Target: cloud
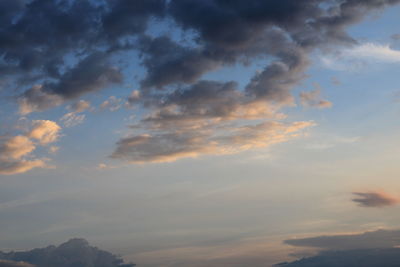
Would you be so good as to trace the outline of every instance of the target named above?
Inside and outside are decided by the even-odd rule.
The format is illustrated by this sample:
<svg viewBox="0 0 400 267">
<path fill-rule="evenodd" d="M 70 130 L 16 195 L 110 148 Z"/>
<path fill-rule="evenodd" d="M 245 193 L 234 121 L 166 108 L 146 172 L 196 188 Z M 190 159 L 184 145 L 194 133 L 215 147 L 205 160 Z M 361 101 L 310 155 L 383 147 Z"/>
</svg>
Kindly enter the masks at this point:
<svg viewBox="0 0 400 267">
<path fill-rule="evenodd" d="M 69 106 L 68 105 L 68 109 L 72 111 L 63 115 L 60 119 L 60 120 L 64 125 L 66 127 L 72 127 L 83 123 L 87 115 L 83 114 L 79 114 L 91 108 L 91 106 L 89 102 L 84 100 L 80 100 Z"/>
<path fill-rule="evenodd" d="M 392 248 L 400 245 L 400 230 L 376 230 L 378 231 L 367 232 L 359 234 L 352 234 L 319 236 L 315 237 L 308 238 L 294 239 L 285 240 L 284 243 L 292 246 L 303 247 L 313 247 L 322 249 L 337 250 L 365 249 L 386 248 Z"/>
<path fill-rule="evenodd" d="M 400 200 L 384 192 L 353 192 L 353 196 L 357 197 L 351 200 L 359 205 L 359 206 L 364 207 L 381 207 L 392 206 L 398 204 Z"/>
<path fill-rule="evenodd" d="M 35 168 L 46 168 L 47 166 L 46 162 L 45 161 L 40 159 L 35 159 L 37 160 L 17 160 L 19 161 L 13 160 L 15 161 L 9 160 L 0 160 L 0 174 L 3 175 L 11 175 L 15 174 L 24 173 L 31 170 Z"/>
<path fill-rule="evenodd" d="M 85 119 L 86 116 L 83 114 L 78 114 L 74 112 L 69 112 L 62 116 L 60 119 L 66 128 L 67 127 L 72 127 L 83 123 Z"/>
<path fill-rule="evenodd" d="M 30 153 L 35 149 L 35 145 L 34 144 L 28 137 L 19 135 L 21 136 L 19 136 L 11 137 L 1 144 L 0 149 L 0 157 L 3 158 L 19 159 L 24 156 Z"/>
<path fill-rule="evenodd" d="M 28 263 L 22 262 L 11 261 L 5 260 L 0 260 L 0 267 L 35 267 L 35 266 Z"/>
<path fill-rule="evenodd" d="M 307 107 L 318 108 L 322 109 L 323 108 L 328 108 L 332 107 L 332 103 L 329 101 L 322 99 L 320 86 L 316 84 L 315 87 L 317 87 L 316 89 L 308 92 L 300 92 L 300 101 L 303 106 Z"/>
<path fill-rule="evenodd" d="M 33 112 L 42 111 L 46 109 L 54 107 L 61 104 L 63 102 L 61 97 L 56 95 L 50 94 L 44 91 L 42 85 L 34 85 L 31 89 L 27 90 L 24 94 L 20 96 L 18 100 L 19 106 L 19 113 L 22 115 L 26 115 Z"/>
<path fill-rule="evenodd" d="M 346 33 L 347 27 L 361 21 L 369 12 L 399 3 L 400 0 L 357 0 L 279 1 L 251 0 L 247 1 L 193 0 L 149 0 L 95 1 L 85 0 L 57 1 L 53 0 L 13 1 L 2 1 L 0 31 L 0 53 L 3 57 L 0 63 L 0 74 L 11 81 L 19 90 L 10 89 L 9 94 L 17 98 L 22 115 L 37 111 L 42 111 L 99 91 L 121 85 L 126 80 L 132 79 L 131 72 L 120 71 L 137 56 L 145 76 L 139 81 L 140 87 L 135 95 L 127 96 L 127 103 L 141 107 L 137 123 L 139 134 L 131 134 L 144 142 L 144 136 L 151 136 L 156 145 L 151 146 L 142 144 L 142 148 L 159 149 L 161 144 L 172 141 L 157 153 L 150 151 L 145 155 L 162 155 L 170 151 L 176 154 L 182 153 L 171 149 L 176 139 L 184 139 L 192 148 L 182 148 L 183 155 L 198 155 L 212 151 L 219 153 L 221 145 L 216 149 L 210 149 L 209 142 L 218 142 L 215 137 L 221 135 L 216 124 L 219 119 L 232 132 L 241 132 L 241 126 L 267 122 L 270 118 L 279 123 L 286 116 L 278 111 L 282 108 L 295 105 L 292 90 L 306 77 L 305 73 L 310 64 L 310 53 L 329 47 L 346 46 L 356 57 L 368 56 L 388 61 L 398 57 L 398 53 L 389 47 L 380 47 L 376 45 L 356 46 L 357 42 Z M 240 88 L 232 81 L 204 81 L 204 75 L 216 69 L 238 65 L 247 66 L 259 61 L 266 62 L 260 70 L 251 74 L 248 84 Z M 86 109 L 83 102 L 62 119 L 67 127 L 83 122 L 84 116 L 81 110 Z M 317 93 L 308 92 L 303 95 L 304 103 L 321 108 L 330 106 L 330 102 L 322 99 L 315 100 Z M 110 98 L 102 104 L 103 108 L 115 110 L 120 107 L 119 100 Z M 169 28 L 154 26 L 154 22 L 172 26 L 174 34 L 170 34 Z M 116 151 L 121 151 L 120 145 L 126 142 L 125 138 L 119 141 Z M 240 151 L 243 144 L 239 144 L 230 151 Z M 206 144 L 204 149 L 197 149 L 197 144 Z M 193 144 L 194 137 L 203 140 Z"/>
<path fill-rule="evenodd" d="M 312 247 L 324 250 L 315 256 L 298 260 L 290 263 L 277 264 L 276 266 L 288 267 L 317 266 L 330 266 L 335 267 L 346 266 L 353 267 L 364 266 L 368 267 L 391 266 L 398 266 L 400 263 L 400 250 L 398 247 L 400 244 L 400 230 L 378 230 L 376 231 L 368 232 L 357 234 L 322 236 L 298 239 L 292 239 L 284 241 L 288 245 L 299 247 Z"/>
<path fill-rule="evenodd" d="M 77 113 L 81 113 L 89 109 L 90 109 L 91 105 L 90 102 L 83 100 L 79 100 L 79 101 L 74 103 L 74 104 L 70 106 L 71 111 Z"/>
<path fill-rule="evenodd" d="M 379 62 L 398 63 L 400 62 L 400 51 L 393 49 L 388 45 L 375 44 L 371 43 L 365 43 L 345 51 L 344 56 L 348 56 L 356 58 L 365 59 L 369 59 L 379 61 Z"/>
<path fill-rule="evenodd" d="M 118 110 L 122 107 L 123 101 L 123 100 L 114 96 L 110 96 L 108 99 L 103 102 L 102 103 L 100 106 L 101 109 L 104 110 L 106 109 L 113 112 Z"/>
<path fill-rule="evenodd" d="M 40 142 L 40 144 L 45 145 L 52 143 L 58 140 L 60 133 L 61 127 L 56 123 L 52 121 L 48 120 L 37 120 L 33 121 L 33 127 L 27 136 Z"/>
<path fill-rule="evenodd" d="M 355 45 L 353 47 L 340 50 L 330 55 L 324 55 L 320 57 L 323 64 L 324 65 L 329 68 L 342 71 L 349 70 L 355 70 L 360 69 L 364 67 L 368 64 L 385 63 L 400 63 L 400 51 L 392 48 L 386 44 L 362 43 L 361 44 Z"/>
<path fill-rule="evenodd" d="M 259 148 L 286 141 L 297 136 L 299 131 L 313 125 L 313 122 L 298 122 L 290 124 L 284 124 L 276 122 L 268 122 L 260 124 L 244 126 L 230 129 L 229 128 L 221 129 L 220 132 L 214 129 L 190 129 L 181 132 L 177 131 L 173 133 L 165 133 L 161 132 L 153 135 L 146 134 L 133 136 L 125 138 L 119 141 L 112 157 L 126 160 L 134 163 L 155 162 L 170 162 L 175 161 L 181 158 L 193 157 L 197 157 L 203 154 L 231 154 L 250 149 Z"/>
<path fill-rule="evenodd" d="M 11 267 L 50 266 L 64 267 L 71 266 L 93 266 L 116 267 L 133 267 L 135 264 L 124 263 L 122 259 L 106 251 L 90 246 L 87 240 L 75 238 L 77 239 L 72 239 L 58 246 L 49 246 L 45 248 L 39 248 L 28 251 L 11 252 L 5 253 L 0 251 L 0 267 L 2 263 L 10 265 L 4 265 L 4 267 Z M 22 263 L 17 261 L 24 261 L 30 263 Z"/>
<path fill-rule="evenodd" d="M 0 175 L 9 175 L 23 173 L 35 168 L 44 168 L 48 167 L 46 163 L 47 159 L 38 159 L 31 155 L 38 145 L 47 145 L 56 141 L 59 137 L 60 127 L 55 122 L 47 120 L 35 120 L 32 124 L 32 129 L 25 134 L 27 135 L 20 135 L 9 137 L 2 137 L 3 140 L 0 141 Z M 35 139 L 38 143 L 34 142 Z"/>
<path fill-rule="evenodd" d="M 358 250 L 342 251 L 338 251 L 320 252 L 317 256 L 306 258 L 289 263 L 282 263 L 273 266 L 288 267 L 340 267 L 344 266 L 349 267 L 379 267 L 384 266 L 391 267 L 400 266 L 400 249 L 396 248 L 391 249 L 378 249 Z"/>
</svg>

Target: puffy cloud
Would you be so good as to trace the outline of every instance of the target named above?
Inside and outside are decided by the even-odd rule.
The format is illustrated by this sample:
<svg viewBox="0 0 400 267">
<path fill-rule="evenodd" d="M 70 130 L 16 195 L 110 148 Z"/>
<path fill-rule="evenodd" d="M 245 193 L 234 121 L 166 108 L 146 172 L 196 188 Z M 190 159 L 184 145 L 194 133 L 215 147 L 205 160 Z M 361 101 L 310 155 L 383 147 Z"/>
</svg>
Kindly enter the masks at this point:
<svg viewBox="0 0 400 267">
<path fill-rule="evenodd" d="M 28 137 L 20 135 L 6 139 L 3 143 L 0 144 L 0 174 L 7 175 L 21 173 L 28 171 L 34 168 L 41 167 L 45 167 L 45 162 L 39 159 L 33 160 L 27 160 L 23 158 L 28 155 L 37 148 L 35 145 Z"/>
<path fill-rule="evenodd" d="M 359 205 L 359 206 L 364 207 L 379 207 L 392 206 L 398 204 L 400 201 L 399 199 L 388 194 L 384 192 L 353 192 L 353 196 L 357 197 L 351 200 Z"/>
<path fill-rule="evenodd" d="M 36 120 L 34 121 L 33 122 L 33 127 L 29 133 L 28 132 L 28 137 L 38 140 L 40 144 L 44 145 L 52 143 L 56 141 L 59 137 L 60 132 L 61 128 L 58 124 L 52 121 L 48 120 Z"/>
<path fill-rule="evenodd" d="M 6 140 L 0 147 L 0 158 L 4 158 L 19 159 L 24 156 L 30 153 L 35 149 L 35 145 L 33 143 L 28 137 L 19 135 L 21 136 L 18 136 L 12 137 Z"/>
<path fill-rule="evenodd" d="M 46 163 L 46 159 L 38 159 L 30 154 L 37 148 L 37 145 L 47 145 L 58 140 L 60 128 L 55 122 L 46 120 L 33 121 L 32 129 L 25 135 L 19 135 L 11 137 L 3 137 L 0 143 L 0 175 L 9 175 L 23 173 L 35 168 L 43 168 L 48 167 Z M 32 139 L 39 141 L 36 144 Z M 53 148 L 49 149 L 53 151 Z"/>
<path fill-rule="evenodd" d="M 192 140 L 197 134 L 188 130 L 197 128 L 201 139 L 207 144 L 204 153 L 209 153 L 208 141 L 215 142 L 215 137 L 221 135 L 215 125 L 216 121 L 230 122 L 229 129 L 235 132 L 240 131 L 241 125 L 254 125 L 256 119 L 281 119 L 286 116 L 278 112 L 280 107 L 295 104 L 291 90 L 301 82 L 310 63 L 309 56 L 313 51 L 337 45 L 354 45 L 358 43 L 346 33 L 347 27 L 359 21 L 370 12 L 400 2 L 400 0 L 324 0 L 302 1 L 283 0 L 278 2 L 271 0 L 228 1 L 224 0 L 149 0 L 95 1 L 85 0 L 57 1 L 53 0 L 13 1 L 8 0 L 1 3 L 0 44 L 0 53 L 3 57 L 0 63 L 0 74 L 24 91 L 18 97 L 21 115 L 43 110 L 60 104 L 123 82 L 125 74 L 120 70 L 133 57 L 138 55 L 145 74 L 138 92 L 128 98 L 128 102 L 142 107 L 140 124 L 140 140 L 145 143 L 144 135 L 156 139 L 155 144 L 169 142 L 168 148 L 173 145 L 177 135 L 193 147 L 189 149 L 183 148 L 183 154 L 197 155 L 203 153 Z M 246 65 L 256 61 L 266 61 L 263 69 L 251 75 L 249 83 L 242 88 L 238 88 L 231 82 L 201 81 L 204 75 L 219 68 L 240 64 Z M 352 51 L 363 55 L 372 51 L 374 56 L 387 58 L 397 56 L 390 48 L 370 47 Z M 304 103 L 319 107 L 328 107 L 331 103 L 322 99 L 314 101 L 317 91 L 303 94 Z M 63 118 L 65 125 L 69 126 L 82 122 L 81 106 Z M 171 24 L 184 37 L 180 38 L 159 27 L 154 32 L 150 22 Z M 121 107 L 116 99 L 108 99 L 102 104 L 103 108 L 114 110 Z M 161 147 L 154 144 L 151 150 Z M 164 148 L 158 154 L 167 153 Z"/>
<path fill-rule="evenodd" d="M 49 108 L 56 106 L 62 103 L 62 98 L 56 95 L 48 93 L 42 90 L 43 86 L 41 85 L 34 85 L 31 89 L 27 90 L 24 94 L 20 96 L 18 101 L 19 105 L 19 113 L 22 115 L 26 115 L 33 112 L 42 111 Z"/>
<path fill-rule="evenodd" d="M 0 252 L 0 263 L 0 267 L 2 263 L 11 265 L 3 265 L 5 267 L 10 267 L 14 266 L 16 267 L 51 266 L 63 267 L 74 266 L 93 266 L 116 267 L 133 267 L 135 264 L 124 263 L 124 261 L 118 257 L 106 251 L 90 246 L 87 240 L 75 238 L 77 239 L 72 239 L 58 246 L 49 246 L 45 248 L 39 248 L 28 251 L 10 252 L 6 253 Z M 28 263 L 17 262 L 15 261 L 23 261 L 30 262 Z M 21 264 L 19 265 L 12 265 L 13 264 Z"/>
</svg>

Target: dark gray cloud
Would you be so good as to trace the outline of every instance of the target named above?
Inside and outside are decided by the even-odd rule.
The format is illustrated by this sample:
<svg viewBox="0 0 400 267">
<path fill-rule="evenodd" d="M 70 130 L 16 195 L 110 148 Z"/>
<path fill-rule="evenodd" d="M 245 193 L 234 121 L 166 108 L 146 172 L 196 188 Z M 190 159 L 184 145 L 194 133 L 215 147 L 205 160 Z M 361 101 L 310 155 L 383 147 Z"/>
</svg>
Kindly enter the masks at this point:
<svg viewBox="0 0 400 267">
<path fill-rule="evenodd" d="M 106 251 L 90 246 L 86 240 L 82 239 L 72 239 L 58 246 L 49 246 L 45 248 L 39 248 L 28 251 L 20 252 L 7 252 L 9 253 L 0 252 L 0 266 L 9 267 L 15 266 L 16 267 L 29 267 L 33 266 L 40 267 L 72 267 L 70 266 L 79 267 L 87 267 L 91 266 L 98 267 L 132 267 L 136 265 L 124 263 L 122 259 Z"/>
<path fill-rule="evenodd" d="M 381 266 L 390 267 L 395 267 L 400 266 L 400 248 L 392 248 L 390 249 L 376 249 L 360 250 L 338 251 L 321 252 L 317 256 L 306 258 L 296 261 L 289 263 L 283 263 L 275 265 L 275 267 L 344 267 L 342 266 L 351 267 L 383 267 Z"/>
<path fill-rule="evenodd" d="M 323 250 L 315 256 L 306 258 L 289 263 L 282 263 L 275 266 L 290 267 L 300 267 L 304 266 L 311 267 L 339 267 L 343 266 L 356 267 L 363 266 L 370 267 L 391 266 L 400 266 L 400 250 L 398 247 L 400 244 L 400 230 L 376 230 L 378 231 L 367 232 L 359 234 L 320 236 L 308 238 L 296 239 L 292 239 L 284 241 L 286 244 L 298 247 L 311 247 Z"/>
<path fill-rule="evenodd" d="M 364 207 L 380 207 L 391 206 L 395 205 L 399 203 L 399 199 L 396 198 L 386 193 L 382 192 L 353 192 L 353 196 L 357 197 L 351 200 L 359 205 L 359 206 Z"/>
<path fill-rule="evenodd" d="M 35 266 L 28 263 L 22 262 L 11 261 L 5 260 L 0 260 L 0 267 L 35 267 Z"/>
<path fill-rule="evenodd" d="M 235 0 L 123 0 L 119 1 L 67 0 L 3 0 L 0 5 L 0 75 L 6 79 L 12 79 L 8 94 L 17 97 L 21 114 L 45 110 L 88 94 L 123 83 L 126 73 L 120 70 L 133 59 L 138 59 L 145 72 L 138 92 L 128 98 L 129 104 L 142 106 L 146 112 L 136 125 L 142 125 L 140 131 L 131 136 L 139 136 L 143 133 L 162 137 L 162 144 L 176 139 L 170 137 L 181 131 L 190 139 L 198 132 L 203 133 L 216 129 L 213 125 L 218 121 L 230 121 L 229 129 L 234 132 L 239 131 L 244 120 L 253 120 L 246 125 L 256 125 L 255 119 L 282 119 L 285 115 L 278 113 L 280 107 L 295 104 L 291 90 L 303 80 L 310 62 L 309 55 L 313 51 L 339 45 L 349 45 L 357 43 L 346 32 L 347 27 L 361 20 L 368 12 L 399 3 L 400 0 L 321 0 L 299 1 L 251 0 L 247 1 Z M 246 66 L 256 61 L 264 65 L 261 70 L 253 73 L 249 83 L 241 88 L 231 81 L 204 81 L 204 75 L 219 68 L 240 64 Z M 118 157 L 121 145 L 126 143 L 124 139 L 119 142 L 114 157 Z M 173 120 L 176 125 L 172 132 L 169 126 Z M 192 142 L 183 150 L 191 151 Z M 165 132 L 150 133 L 154 129 Z"/>
</svg>

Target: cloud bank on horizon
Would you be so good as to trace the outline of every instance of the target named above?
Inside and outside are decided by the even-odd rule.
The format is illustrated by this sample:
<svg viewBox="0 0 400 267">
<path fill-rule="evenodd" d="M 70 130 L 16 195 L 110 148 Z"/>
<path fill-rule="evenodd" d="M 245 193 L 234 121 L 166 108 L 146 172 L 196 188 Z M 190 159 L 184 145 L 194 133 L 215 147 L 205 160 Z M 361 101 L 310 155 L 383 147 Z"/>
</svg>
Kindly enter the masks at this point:
<svg viewBox="0 0 400 267">
<path fill-rule="evenodd" d="M 75 238 L 57 246 L 52 245 L 45 248 L 38 248 L 28 251 L 22 251 L 0 252 L 0 267 L 50 267 L 55 266 L 60 267 L 77 266 L 91 266 L 114 267 L 133 267 L 137 265 L 130 263 L 126 263 L 119 257 L 107 251 L 101 250 L 96 247 L 91 246 L 85 239 Z"/>
<path fill-rule="evenodd" d="M 307 238 L 291 239 L 284 241 L 286 244 L 297 247 L 312 247 L 322 250 L 315 256 L 303 258 L 294 262 L 278 264 L 274 266 L 291 267 L 300 267 L 304 266 L 311 267 L 334 267 L 347 266 L 352 267 L 365 266 L 372 267 L 387 266 L 394 267 L 400 264 L 399 244 L 400 230 L 384 230 L 380 230 L 356 234 L 344 234 L 321 236 Z"/>
<path fill-rule="evenodd" d="M 200 156 L 206 154 L 229 154 L 282 142 L 295 138 L 314 123 L 310 121 L 288 122 L 281 108 L 296 105 L 292 90 L 306 77 L 305 72 L 311 63 L 310 54 L 315 51 L 336 46 L 356 46 L 358 42 L 345 32 L 348 27 L 360 21 L 371 12 L 399 3 L 400 0 L 344 0 L 278 1 L 268 0 L 233 1 L 219 0 L 123 0 L 119 1 L 63 0 L 6 0 L 0 2 L 0 72 L 4 81 L 2 95 L 13 98 L 18 103 L 20 117 L 70 104 L 70 111 L 60 119 L 61 126 L 70 127 L 82 123 L 86 116 L 81 113 L 90 109 L 90 104 L 80 98 L 114 87 L 122 86 L 135 75 L 123 68 L 137 59 L 145 72 L 136 89 L 123 100 L 111 98 L 102 104 L 102 110 L 116 110 L 124 106 L 130 108 L 135 107 L 141 110 L 130 134 L 118 140 L 111 157 L 137 163 L 175 161 L 182 158 Z M 37 145 L 45 146 L 56 141 L 60 127 L 47 124 L 48 132 L 41 128 L 28 135 L 3 136 L 0 148 L 0 174 L 16 174 L 47 165 L 44 159 L 32 158 L 31 153 Z M 263 62 L 264 68 L 253 73 L 247 85 L 241 86 L 234 80 L 217 81 L 203 78 L 207 73 L 237 65 L 246 66 L 256 61 Z M 332 103 L 320 97 L 320 90 L 301 93 L 301 105 L 318 108 L 331 108 Z M 374 48 L 375 56 L 383 54 Z M 365 49 L 355 50 L 365 54 Z M 391 54 L 386 49 L 383 55 Z"/>
</svg>

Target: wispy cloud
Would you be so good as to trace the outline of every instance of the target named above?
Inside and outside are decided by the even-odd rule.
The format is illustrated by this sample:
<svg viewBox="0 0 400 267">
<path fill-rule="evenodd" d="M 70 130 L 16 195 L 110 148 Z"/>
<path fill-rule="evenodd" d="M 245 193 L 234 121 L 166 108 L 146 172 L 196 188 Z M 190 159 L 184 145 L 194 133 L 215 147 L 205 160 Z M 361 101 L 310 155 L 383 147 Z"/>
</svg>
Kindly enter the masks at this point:
<svg viewBox="0 0 400 267">
<path fill-rule="evenodd" d="M 314 84 L 315 90 L 310 91 L 306 92 L 305 91 L 301 92 L 300 93 L 300 102 L 304 107 L 321 108 L 319 109 L 325 108 L 329 108 L 333 106 L 332 102 L 329 101 L 322 98 L 321 93 L 321 86 L 318 84 Z"/>
<path fill-rule="evenodd" d="M 400 50 L 397 50 L 391 47 L 387 44 L 363 43 L 352 47 L 341 50 L 336 51 L 329 55 L 321 55 L 320 58 L 322 63 L 325 67 L 340 71 L 353 70 L 359 70 L 370 64 L 385 63 L 390 64 L 396 64 L 400 63 Z"/>
</svg>

